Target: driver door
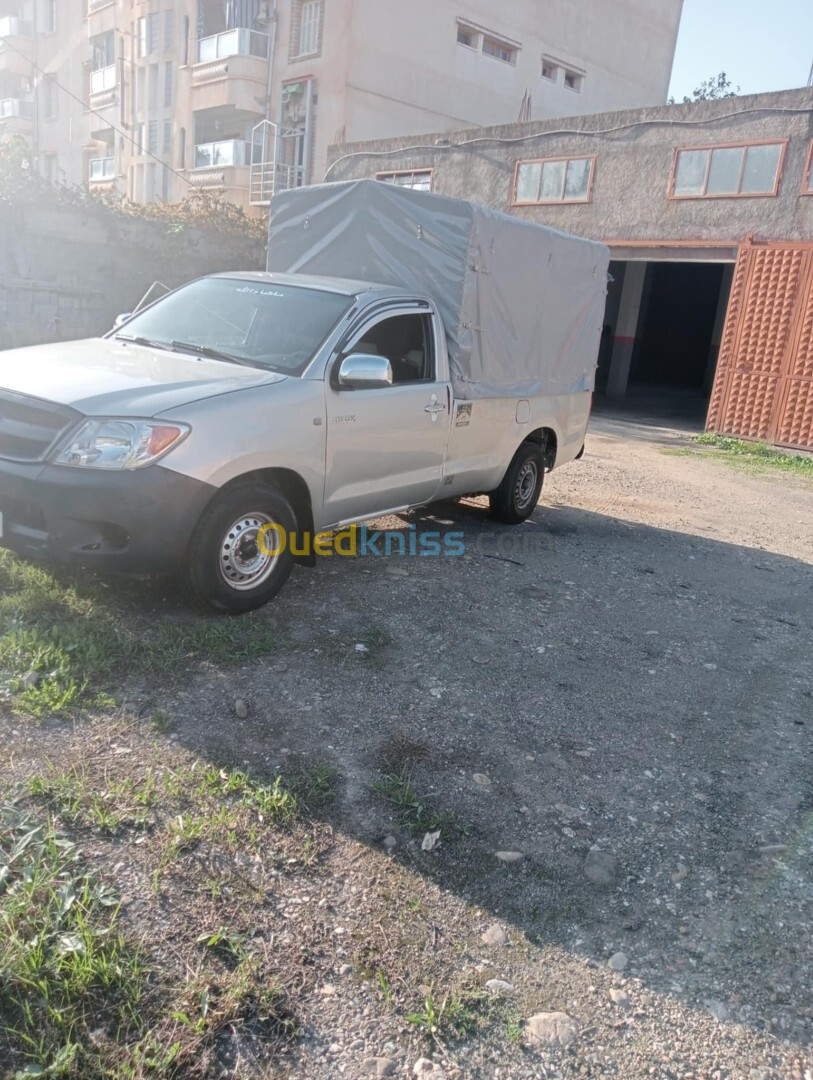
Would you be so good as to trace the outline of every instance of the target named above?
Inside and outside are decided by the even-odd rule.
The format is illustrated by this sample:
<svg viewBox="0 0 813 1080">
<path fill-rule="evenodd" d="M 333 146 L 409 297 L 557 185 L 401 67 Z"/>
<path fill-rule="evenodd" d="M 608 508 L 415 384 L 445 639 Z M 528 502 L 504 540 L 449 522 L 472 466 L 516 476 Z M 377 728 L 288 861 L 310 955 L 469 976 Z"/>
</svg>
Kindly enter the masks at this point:
<svg viewBox="0 0 813 1080">
<path fill-rule="evenodd" d="M 433 317 L 427 309 L 411 306 L 394 309 L 378 316 L 352 334 L 333 363 L 326 384 L 327 448 L 324 510 L 325 524 L 333 525 L 431 501 L 440 487 L 450 427 L 450 387 L 437 379 L 437 352 Z M 339 389 L 337 374 L 343 358 L 354 353 L 370 353 L 388 357 L 393 371 L 393 385 L 374 389 Z"/>
</svg>

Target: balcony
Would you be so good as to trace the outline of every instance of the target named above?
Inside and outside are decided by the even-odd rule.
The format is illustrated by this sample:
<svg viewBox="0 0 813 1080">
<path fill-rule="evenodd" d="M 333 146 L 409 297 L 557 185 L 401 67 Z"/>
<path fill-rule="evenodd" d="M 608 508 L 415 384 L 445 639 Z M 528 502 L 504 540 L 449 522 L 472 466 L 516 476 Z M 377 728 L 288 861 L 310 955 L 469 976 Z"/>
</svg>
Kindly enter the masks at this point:
<svg viewBox="0 0 813 1080">
<path fill-rule="evenodd" d="M 194 170 L 228 166 L 242 166 L 250 164 L 251 146 L 243 140 L 233 139 L 195 145 L 194 151 Z"/>
<path fill-rule="evenodd" d="M 236 56 L 253 56 L 267 60 L 269 52 L 269 38 L 266 34 L 246 29 L 235 29 L 198 40 L 197 59 L 199 63 Z"/>
<path fill-rule="evenodd" d="M 12 74 L 24 76 L 30 76 L 32 71 L 31 62 L 34 58 L 33 27 L 31 23 L 13 16 L 0 17 L 0 74 Z M 9 47 L 4 46 L 7 38 Z"/>
<path fill-rule="evenodd" d="M 267 35 L 246 29 L 237 29 L 199 40 L 197 50 L 197 62 L 192 66 L 193 110 L 228 107 L 256 115 L 265 112 L 261 103 L 267 94 L 269 40 Z"/>
<path fill-rule="evenodd" d="M 90 183 L 94 185 L 107 183 L 111 183 L 116 179 L 115 159 L 112 155 L 107 157 L 91 158 L 88 162 L 88 178 Z"/>
<path fill-rule="evenodd" d="M 17 98 L 0 99 L 0 131 L 4 134 L 29 134 L 33 132 L 34 105 L 33 101 Z"/>
<path fill-rule="evenodd" d="M 188 174 L 190 183 L 195 189 L 222 193 L 232 202 L 248 207 L 249 201 L 250 145 L 243 140 L 235 139 L 199 144 L 194 147 L 194 167 Z"/>
<path fill-rule="evenodd" d="M 89 88 L 90 92 L 90 104 L 93 109 L 100 109 L 115 103 L 118 75 L 117 66 L 115 63 L 90 72 Z"/>
</svg>

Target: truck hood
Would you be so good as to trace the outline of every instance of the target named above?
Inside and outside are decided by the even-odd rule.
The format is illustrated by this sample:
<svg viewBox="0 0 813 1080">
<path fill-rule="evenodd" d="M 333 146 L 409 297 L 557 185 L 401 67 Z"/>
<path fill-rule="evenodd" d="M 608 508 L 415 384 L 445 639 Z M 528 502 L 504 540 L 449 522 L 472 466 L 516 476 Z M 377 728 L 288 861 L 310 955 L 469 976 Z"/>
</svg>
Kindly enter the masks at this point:
<svg viewBox="0 0 813 1080">
<path fill-rule="evenodd" d="M 112 339 L 97 338 L 9 350 L 0 352 L 0 388 L 69 406 L 88 416 L 154 416 L 201 399 L 285 380 L 286 376 L 253 368 L 130 344 Z"/>
</svg>

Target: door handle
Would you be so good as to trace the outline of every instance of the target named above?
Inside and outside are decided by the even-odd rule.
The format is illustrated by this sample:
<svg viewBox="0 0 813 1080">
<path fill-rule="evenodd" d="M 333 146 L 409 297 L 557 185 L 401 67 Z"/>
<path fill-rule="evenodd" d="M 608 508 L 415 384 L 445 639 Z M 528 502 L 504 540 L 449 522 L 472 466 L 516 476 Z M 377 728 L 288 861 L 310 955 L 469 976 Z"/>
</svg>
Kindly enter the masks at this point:
<svg viewBox="0 0 813 1080">
<path fill-rule="evenodd" d="M 433 422 L 436 421 L 438 414 L 445 411 L 446 406 L 438 401 L 436 394 L 432 394 L 430 403 L 425 407 L 424 411 L 430 414 L 432 417 Z"/>
</svg>

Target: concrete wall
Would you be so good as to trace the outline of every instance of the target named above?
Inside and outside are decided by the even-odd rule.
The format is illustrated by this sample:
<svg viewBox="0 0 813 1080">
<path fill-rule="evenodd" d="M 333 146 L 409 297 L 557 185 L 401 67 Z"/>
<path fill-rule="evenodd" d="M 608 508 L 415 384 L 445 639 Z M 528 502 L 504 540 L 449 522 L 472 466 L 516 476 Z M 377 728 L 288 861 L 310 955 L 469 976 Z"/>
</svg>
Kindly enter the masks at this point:
<svg viewBox="0 0 813 1080">
<path fill-rule="evenodd" d="M 342 123 L 348 141 L 385 137 L 395 131 L 407 135 L 429 130 L 448 131 L 474 124 L 507 123 L 517 118 L 526 91 L 532 96 L 532 116 L 548 117 L 664 102 L 667 96 L 683 0 L 579 0 L 547 0 L 542 18 L 539 0 L 518 0 L 498 5 L 490 0 L 412 0 L 406 4 L 388 0 L 333 0 L 325 6 L 325 18 L 350 32 L 335 34 L 326 23 L 321 58 L 290 63 L 278 53 L 286 39 L 282 9 L 275 79 L 282 81 L 305 71 L 317 75 L 320 106 L 315 138 L 314 183 L 321 180 L 338 117 L 326 117 L 330 102 L 347 98 Z M 510 64 L 457 43 L 458 19 L 517 46 L 515 62 Z M 542 77 L 542 55 L 554 56 L 561 64 L 555 83 Z M 564 65 L 584 74 L 579 93 L 564 86 Z"/>
<path fill-rule="evenodd" d="M 0 203 L 0 348 L 93 336 L 109 330 L 116 315 L 132 309 L 155 279 L 171 287 L 204 274 L 229 269 L 264 269 L 266 247 L 262 241 L 127 217 L 96 206 L 79 207 L 39 203 Z"/>
<path fill-rule="evenodd" d="M 750 234 L 762 240 L 813 240 L 813 197 L 800 194 L 813 136 L 813 88 L 681 106 L 667 106 L 455 132 L 331 148 L 331 180 L 369 177 L 381 170 L 434 168 L 434 191 L 468 199 L 582 235 L 623 246 L 625 242 L 661 241 L 739 243 Z M 727 143 L 789 139 L 779 192 L 775 197 L 670 200 L 669 191 L 676 148 Z M 592 202 L 511 208 L 516 161 L 520 159 L 597 154 Z M 424 147 L 410 152 L 397 149 L 418 142 Z M 457 145 L 435 148 L 439 137 Z M 369 151 L 387 151 L 386 156 L 372 156 Z"/>
</svg>

